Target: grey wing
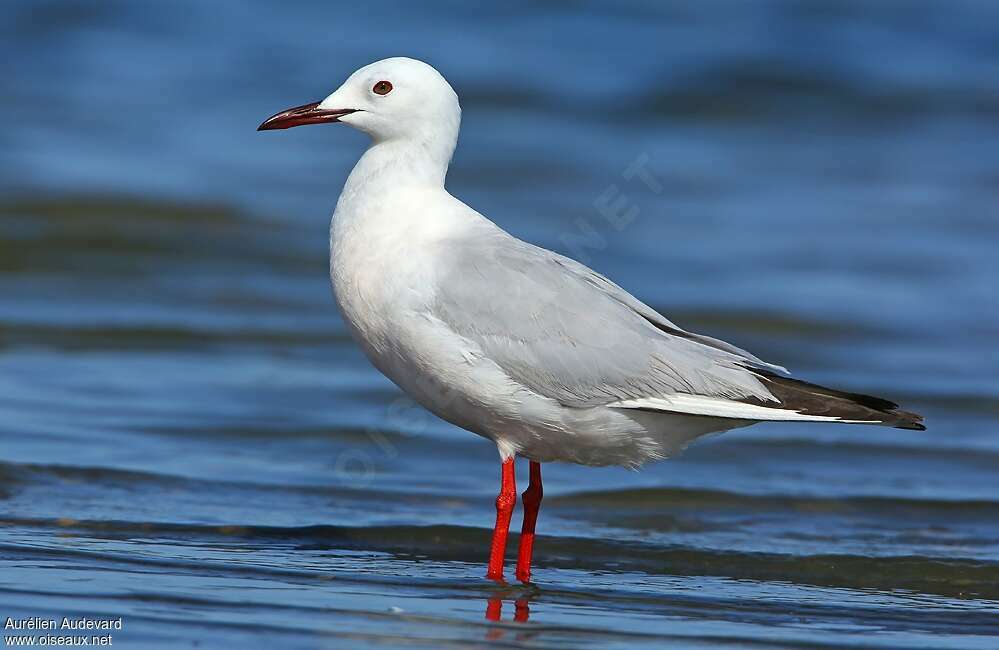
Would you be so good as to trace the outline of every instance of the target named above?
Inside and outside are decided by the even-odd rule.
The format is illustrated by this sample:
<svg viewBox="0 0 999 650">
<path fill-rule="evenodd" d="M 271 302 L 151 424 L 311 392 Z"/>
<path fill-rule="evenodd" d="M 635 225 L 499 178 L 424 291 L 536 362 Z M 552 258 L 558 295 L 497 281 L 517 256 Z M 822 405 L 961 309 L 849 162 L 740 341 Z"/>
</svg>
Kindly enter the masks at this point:
<svg viewBox="0 0 999 650">
<path fill-rule="evenodd" d="M 708 397 L 723 401 L 751 398 L 758 402 L 778 402 L 751 368 L 776 369 L 736 347 L 684 331 L 604 277 L 577 262 L 498 232 L 487 237 L 452 242 L 442 254 L 446 261 L 432 308 L 433 314 L 457 334 L 471 341 L 513 380 L 570 408 L 607 405 L 715 414 L 715 406 L 668 408 L 648 400 L 680 395 Z"/>
<path fill-rule="evenodd" d="M 721 340 L 708 336 L 694 333 L 684 330 L 650 307 L 640 301 L 609 279 L 576 261 L 543 249 L 538 249 L 555 257 L 559 263 L 572 270 L 581 277 L 606 291 L 609 296 L 625 305 L 664 332 L 681 338 L 693 340 L 706 346 L 732 354 L 751 366 L 787 374 L 786 368 L 762 360 L 745 350 Z"/>
</svg>

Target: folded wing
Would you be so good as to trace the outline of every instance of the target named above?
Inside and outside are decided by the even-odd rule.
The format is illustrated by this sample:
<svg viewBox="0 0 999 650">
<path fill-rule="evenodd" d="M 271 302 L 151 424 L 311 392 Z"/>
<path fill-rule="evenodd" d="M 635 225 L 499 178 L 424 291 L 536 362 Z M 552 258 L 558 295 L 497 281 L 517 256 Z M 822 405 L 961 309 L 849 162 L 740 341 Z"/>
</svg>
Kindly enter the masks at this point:
<svg viewBox="0 0 999 650">
<path fill-rule="evenodd" d="M 567 407 L 605 406 L 743 419 L 845 421 L 916 427 L 918 416 L 896 411 L 897 406 L 884 400 L 827 389 L 781 376 L 784 370 L 723 341 L 685 331 L 601 275 L 575 261 L 521 241 L 498 230 L 487 235 L 446 242 L 438 258 L 446 261 L 440 273 L 460 280 L 438 282 L 432 316 L 472 343 L 516 382 Z"/>
</svg>

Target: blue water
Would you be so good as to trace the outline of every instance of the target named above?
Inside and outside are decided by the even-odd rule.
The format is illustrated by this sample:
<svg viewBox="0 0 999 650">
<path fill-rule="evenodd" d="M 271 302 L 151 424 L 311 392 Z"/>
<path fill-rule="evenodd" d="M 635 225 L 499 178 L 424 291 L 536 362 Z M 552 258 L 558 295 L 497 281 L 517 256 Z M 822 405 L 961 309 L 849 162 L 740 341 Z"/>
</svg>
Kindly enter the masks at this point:
<svg viewBox="0 0 999 650">
<path fill-rule="evenodd" d="M 0 576 L 0 617 L 122 616 L 121 647 L 746 647 L 995 648 L 999 631 L 999 312 L 995 298 L 999 241 L 999 4 L 987 2 L 777 2 L 508 4 L 501 8 L 451 3 L 85 3 L 8 1 L 0 32 L 6 74 L 0 76 Z M 499 471 L 494 447 L 419 410 L 371 367 L 349 339 L 330 299 L 326 269 L 327 220 L 344 179 L 365 145 L 364 136 L 336 125 L 257 134 L 256 125 L 276 110 L 323 98 L 357 67 L 392 54 L 424 58 L 445 73 L 463 101 L 463 131 L 448 183 L 451 191 L 517 235 L 583 260 L 691 330 L 725 338 L 810 380 L 887 397 L 927 416 L 928 432 L 790 423 L 761 425 L 706 440 L 682 456 L 640 471 L 547 465 L 533 586 L 497 587 L 482 577 Z M 607 200 L 619 200 L 626 223 L 602 215 Z"/>
</svg>

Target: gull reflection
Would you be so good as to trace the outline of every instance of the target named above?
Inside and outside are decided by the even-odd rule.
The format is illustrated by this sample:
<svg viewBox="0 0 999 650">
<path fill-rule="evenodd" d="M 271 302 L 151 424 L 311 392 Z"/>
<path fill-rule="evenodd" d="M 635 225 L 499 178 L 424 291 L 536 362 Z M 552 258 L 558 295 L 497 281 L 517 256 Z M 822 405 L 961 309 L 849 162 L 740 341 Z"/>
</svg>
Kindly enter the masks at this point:
<svg viewBox="0 0 999 650">
<path fill-rule="evenodd" d="M 530 601 L 535 598 L 537 594 L 525 594 L 520 590 L 516 590 L 512 593 L 509 591 L 497 594 L 487 600 L 485 615 L 486 620 L 495 623 L 503 623 L 503 610 L 504 600 L 512 601 L 514 609 L 511 619 L 513 623 L 528 623 L 530 615 Z M 501 639 L 510 631 L 509 627 L 492 626 L 488 629 L 485 639 L 490 640 Z M 536 633 L 524 631 L 515 633 L 518 641 L 532 638 Z"/>
</svg>

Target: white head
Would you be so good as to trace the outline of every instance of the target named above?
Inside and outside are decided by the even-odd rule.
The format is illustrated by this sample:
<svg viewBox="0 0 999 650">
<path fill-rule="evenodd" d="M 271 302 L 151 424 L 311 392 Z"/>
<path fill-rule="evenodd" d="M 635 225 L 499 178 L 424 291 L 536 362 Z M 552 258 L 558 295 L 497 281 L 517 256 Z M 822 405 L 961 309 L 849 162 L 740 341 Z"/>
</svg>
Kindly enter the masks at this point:
<svg viewBox="0 0 999 650">
<path fill-rule="evenodd" d="M 430 65 L 412 58 L 394 57 L 375 62 L 356 71 L 334 92 L 323 100 L 277 113 L 262 123 L 258 130 L 283 129 L 306 124 L 330 122 L 342 122 L 369 134 L 376 143 L 392 141 L 413 141 L 422 145 L 447 145 L 449 158 L 453 150 L 460 123 L 460 108 L 457 96 L 446 80 Z"/>
</svg>

